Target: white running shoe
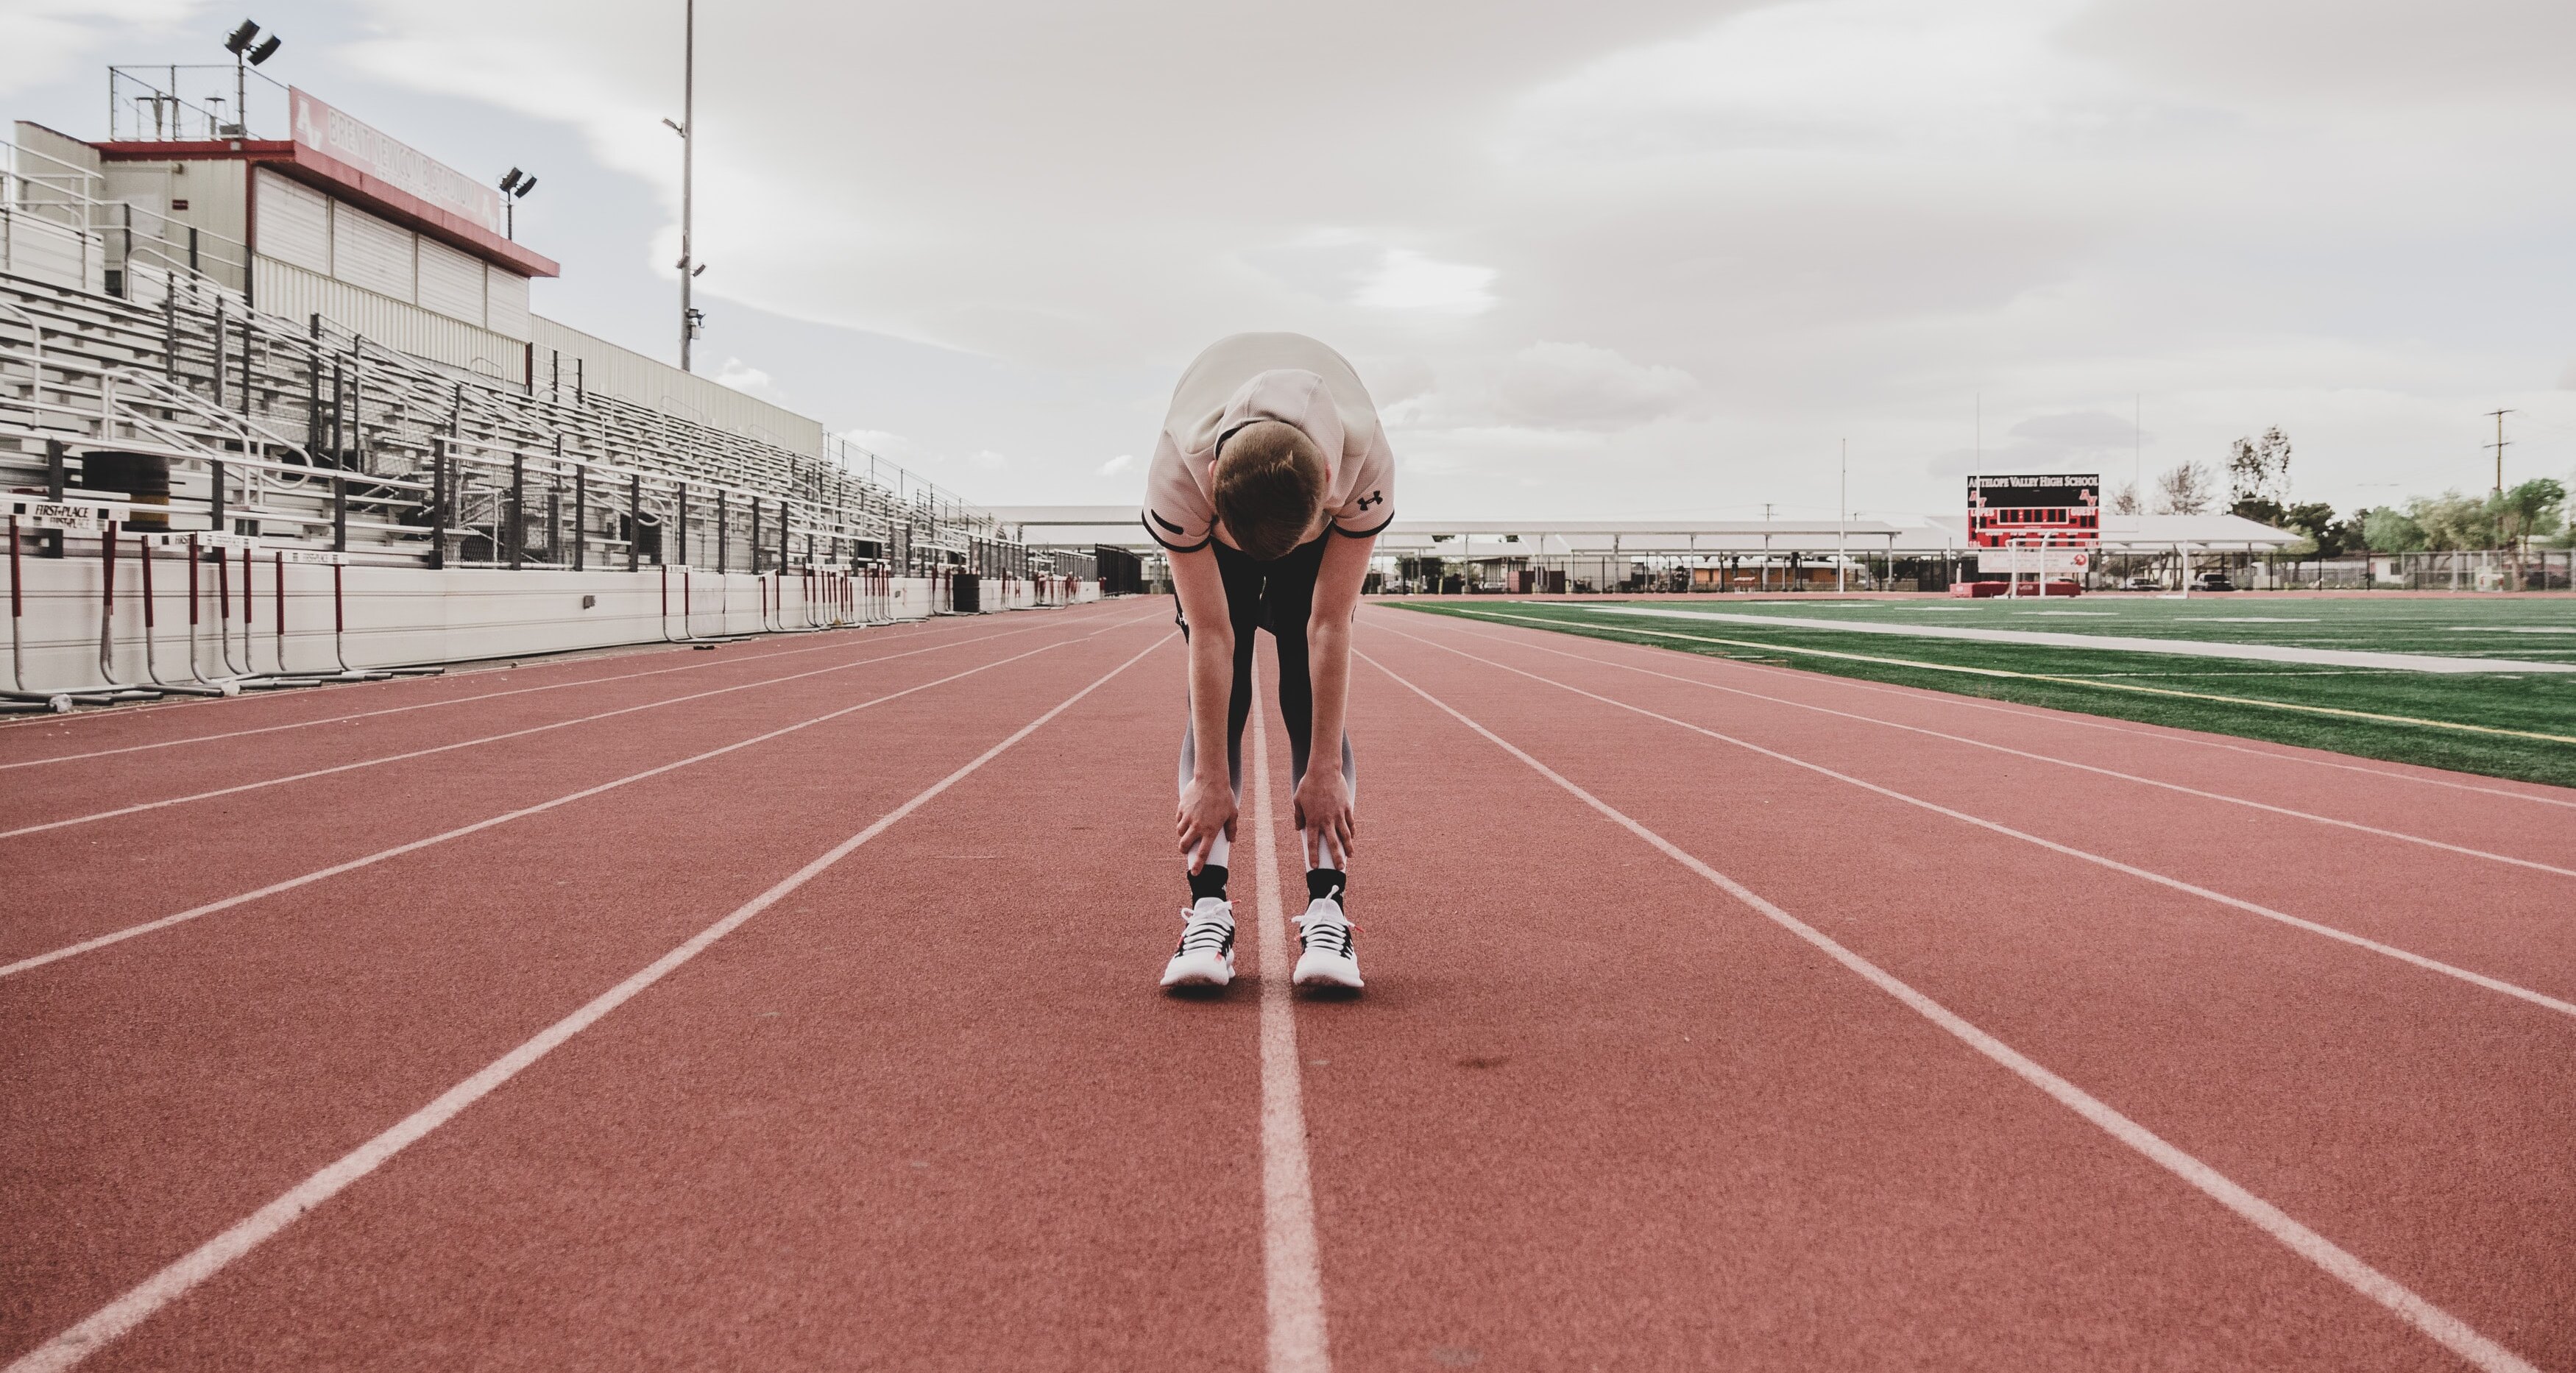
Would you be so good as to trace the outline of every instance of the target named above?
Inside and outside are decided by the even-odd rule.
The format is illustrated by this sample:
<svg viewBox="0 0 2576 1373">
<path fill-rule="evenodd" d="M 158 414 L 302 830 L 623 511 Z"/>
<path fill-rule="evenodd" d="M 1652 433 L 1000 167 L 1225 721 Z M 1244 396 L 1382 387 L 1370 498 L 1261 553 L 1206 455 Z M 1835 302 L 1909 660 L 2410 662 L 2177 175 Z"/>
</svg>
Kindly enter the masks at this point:
<svg viewBox="0 0 2576 1373">
<path fill-rule="evenodd" d="M 1184 914 L 1185 926 L 1179 945 L 1159 980 L 1162 987 L 1202 986 L 1219 987 L 1229 985 L 1234 973 L 1233 949 L 1235 933 L 1230 904 L 1216 897 L 1199 898 Z"/>
<path fill-rule="evenodd" d="M 1317 898 L 1295 920 L 1300 928 L 1303 950 L 1294 970 L 1293 983 L 1299 986 L 1331 986 L 1358 990 L 1364 986 L 1355 957 L 1353 937 L 1355 930 L 1337 902 L 1328 898 Z"/>
</svg>

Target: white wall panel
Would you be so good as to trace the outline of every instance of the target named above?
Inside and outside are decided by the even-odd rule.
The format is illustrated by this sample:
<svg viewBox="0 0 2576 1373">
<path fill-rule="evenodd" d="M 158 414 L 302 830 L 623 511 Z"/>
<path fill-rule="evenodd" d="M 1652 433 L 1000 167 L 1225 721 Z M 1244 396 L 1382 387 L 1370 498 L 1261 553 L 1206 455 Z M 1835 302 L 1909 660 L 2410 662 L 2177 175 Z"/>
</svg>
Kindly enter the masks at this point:
<svg viewBox="0 0 2576 1373">
<path fill-rule="evenodd" d="M 329 200 L 319 192 L 263 168 L 257 175 L 255 221 L 259 253 L 326 276 L 331 272 L 331 206 Z"/>
<path fill-rule="evenodd" d="M 418 242 L 418 304 L 423 308 L 479 326 L 486 323 L 484 261 L 424 236 Z"/>
<path fill-rule="evenodd" d="M 487 292 L 486 327 L 495 333 L 525 341 L 533 336 L 529 304 L 529 279 L 495 264 L 487 269 Z"/>
<path fill-rule="evenodd" d="M 263 256 L 255 258 L 259 308 L 298 319 L 314 313 L 394 349 L 455 367 L 524 384 L 528 351 L 524 342 Z"/>
<path fill-rule="evenodd" d="M 415 234 L 343 202 L 333 206 L 333 276 L 342 281 L 406 303 L 417 302 Z"/>
</svg>

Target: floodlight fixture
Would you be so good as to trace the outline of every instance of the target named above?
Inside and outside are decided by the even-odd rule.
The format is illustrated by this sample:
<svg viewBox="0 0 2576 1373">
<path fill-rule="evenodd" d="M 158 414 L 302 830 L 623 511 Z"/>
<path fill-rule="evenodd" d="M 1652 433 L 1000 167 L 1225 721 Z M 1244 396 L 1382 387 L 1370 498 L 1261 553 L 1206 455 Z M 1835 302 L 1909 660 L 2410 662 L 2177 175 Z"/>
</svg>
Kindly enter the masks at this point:
<svg viewBox="0 0 2576 1373">
<path fill-rule="evenodd" d="M 686 138 L 687 132 L 683 125 L 672 119 L 664 117 L 661 122 L 679 136 Z"/>
<path fill-rule="evenodd" d="M 515 206 L 517 199 L 524 198 L 535 186 L 537 178 L 514 166 L 498 182 L 505 210 L 505 236 L 515 240 Z"/>
<path fill-rule="evenodd" d="M 260 32 L 260 27 L 255 21 L 246 20 L 224 40 L 226 49 L 237 56 L 242 55 L 250 46 Z"/>
<path fill-rule="evenodd" d="M 282 45 L 282 39 L 272 35 L 247 54 L 247 61 L 253 67 L 259 66 L 276 53 Z"/>
<path fill-rule="evenodd" d="M 699 264 L 693 268 L 689 274 L 692 278 L 701 276 L 707 268 L 707 264 Z"/>
</svg>

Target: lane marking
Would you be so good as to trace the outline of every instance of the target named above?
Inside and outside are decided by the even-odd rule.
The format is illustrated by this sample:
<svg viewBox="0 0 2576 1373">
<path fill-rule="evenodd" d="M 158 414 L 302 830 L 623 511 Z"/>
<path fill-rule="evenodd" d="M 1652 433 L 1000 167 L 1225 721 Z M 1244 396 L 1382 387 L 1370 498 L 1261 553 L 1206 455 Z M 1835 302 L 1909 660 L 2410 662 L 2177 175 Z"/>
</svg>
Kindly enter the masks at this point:
<svg viewBox="0 0 2576 1373">
<path fill-rule="evenodd" d="M 2187 1183 L 2298 1255 L 2487 1373 L 2539 1373 L 2535 1366 L 2176 1146 L 1622 812 L 1365 653 L 1356 655 L 1665 855 L 1829 957 L 1996 1064 L 2003 1067 L 2118 1141 Z"/>
<path fill-rule="evenodd" d="M 773 658 L 807 654 L 850 645 L 846 639 L 839 644 L 825 644 L 772 652 L 690 662 L 684 665 L 491 692 L 346 714 L 90 751 L 0 763 L 0 771 L 43 766 L 352 721 L 506 697 L 700 670 Z"/>
<path fill-rule="evenodd" d="M 2564 1015 L 2576 1017 L 2576 1003 L 2430 958 L 2420 954 L 2052 840 L 1893 789 L 1735 737 L 1436 642 L 1416 638 L 1431 647 L 1708 737 L 1906 804 L 2148 882 L 2341 942 L 2516 998 Z"/>
<path fill-rule="evenodd" d="M 906 651 L 863 658 L 816 669 L 695 692 L 515 730 L 149 802 L 143 802 L 94 813 L 0 831 L 0 841 L 201 801 L 504 741 L 745 690 L 768 686 L 1029 632 L 1045 627 L 1033 625 L 967 639 L 957 639 Z"/>
<path fill-rule="evenodd" d="M 74 1366 L 344 1190 L 708 948 L 972 774 L 1177 635 L 1167 634 L 963 765 L 653 962 L 453 1087 L 413 1113 L 7 1367 L 4 1373 L 56 1373 Z"/>
<path fill-rule="evenodd" d="M 2576 743 L 2576 736 L 2529 732 L 2449 721 L 2153 687 L 2093 679 L 1920 661 L 1702 635 L 1665 632 L 1625 626 L 1594 625 L 1606 632 L 1630 633 L 1795 654 L 1997 678 L 2039 681 L 2102 689 L 2435 728 L 2559 743 Z M 1583 628 L 1583 622 L 1506 614 L 1458 607 L 1427 612 Z"/>
<path fill-rule="evenodd" d="M 2401 841 L 2472 857 L 2576 879 L 2576 869 L 2454 844 L 2423 836 L 2303 811 L 2024 750 L 1966 736 L 1751 691 L 1602 658 L 1466 631 L 1477 637 L 1551 653 L 1579 661 L 1662 678 L 1694 686 L 1959 743 L 2130 782 Z M 1427 643 L 1433 641 L 1390 628 L 1393 633 Z"/>
<path fill-rule="evenodd" d="M 1842 632 L 2046 646 L 2082 650 L 2106 650 L 2258 661 L 2305 662 L 2344 666 L 2385 667 L 2439 674 L 2470 674 L 2519 671 L 2576 672 L 2576 667 L 2509 660 L 2247 643 L 2227 640 L 2200 640 L 1852 620 L 1824 620 L 1652 606 L 1575 603 L 1586 613 L 1823 629 Z"/>
<path fill-rule="evenodd" d="M 1256 916 L 1259 923 L 1264 1265 L 1269 1373 L 1328 1373 L 1330 1363 L 1293 1004 L 1277 848 L 1273 827 L 1266 730 L 1257 691 L 1251 718 L 1252 823 L 1257 887 Z"/>
<path fill-rule="evenodd" d="M 0 966 L 0 978 L 16 976 L 50 964 L 489 829 L 743 749 L 860 711 L 1121 628 L 1160 619 L 1160 613 L 1118 622 L 1079 637 L 1067 639 L 862 702 L 695 755 L 310 872 Z"/>
</svg>

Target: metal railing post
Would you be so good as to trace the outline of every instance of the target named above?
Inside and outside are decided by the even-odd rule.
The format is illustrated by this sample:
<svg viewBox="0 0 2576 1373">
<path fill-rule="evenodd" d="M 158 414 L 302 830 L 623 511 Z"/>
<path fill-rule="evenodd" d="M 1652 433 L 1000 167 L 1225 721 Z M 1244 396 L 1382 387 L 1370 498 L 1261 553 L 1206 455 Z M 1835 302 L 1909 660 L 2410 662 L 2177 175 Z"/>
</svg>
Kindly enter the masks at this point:
<svg viewBox="0 0 2576 1373">
<path fill-rule="evenodd" d="M 630 474 L 628 534 L 627 547 L 627 570 L 631 573 L 639 568 L 641 536 L 643 529 L 643 511 L 641 503 L 641 474 Z M 577 358 L 577 379 L 579 360 Z"/>
<path fill-rule="evenodd" d="M 575 571 L 586 569 L 586 466 L 576 466 L 574 488 L 573 542 L 572 564 Z"/>
<path fill-rule="evenodd" d="M 448 522 L 447 509 L 451 482 L 448 439 L 443 436 L 433 436 L 433 486 L 428 511 L 431 539 L 430 566 L 433 570 L 443 570 L 445 566 L 445 533 Z"/>
<path fill-rule="evenodd" d="M 509 504 L 508 565 L 513 570 L 521 570 L 524 541 L 524 455 L 514 450 L 511 461 L 511 490 Z"/>
</svg>

